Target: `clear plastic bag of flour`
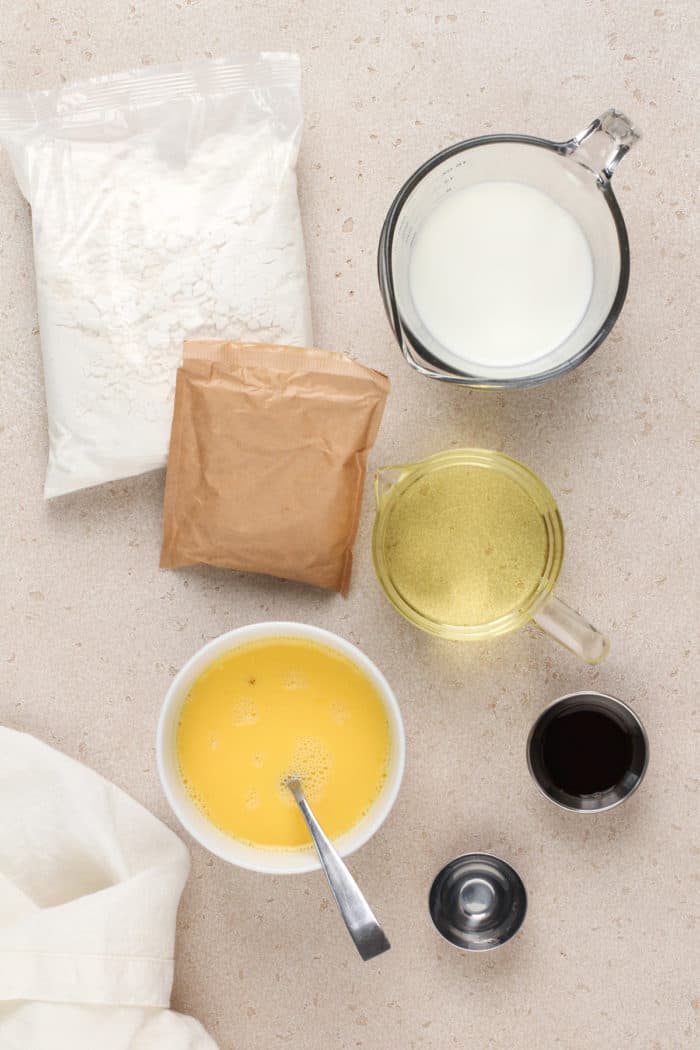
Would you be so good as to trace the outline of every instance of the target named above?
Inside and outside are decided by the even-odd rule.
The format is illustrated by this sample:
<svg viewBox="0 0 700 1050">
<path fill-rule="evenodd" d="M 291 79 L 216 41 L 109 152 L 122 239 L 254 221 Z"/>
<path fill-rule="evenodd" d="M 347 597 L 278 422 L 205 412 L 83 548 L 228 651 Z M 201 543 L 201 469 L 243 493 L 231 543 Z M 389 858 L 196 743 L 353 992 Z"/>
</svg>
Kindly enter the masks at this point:
<svg viewBox="0 0 700 1050">
<path fill-rule="evenodd" d="M 264 54 L 139 70 L 31 94 L 0 96 L 0 142 L 7 149 L 22 193 L 31 204 L 38 306 L 48 414 L 49 454 L 45 495 L 51 497 L 164 466 L 167 456 L 176 375 L 184 338 L 205 337 L 307 346 L 312 343 L 304 246 L 295 172 L 302 122 L 299 59 L 292 54 Z"/>
</svg>

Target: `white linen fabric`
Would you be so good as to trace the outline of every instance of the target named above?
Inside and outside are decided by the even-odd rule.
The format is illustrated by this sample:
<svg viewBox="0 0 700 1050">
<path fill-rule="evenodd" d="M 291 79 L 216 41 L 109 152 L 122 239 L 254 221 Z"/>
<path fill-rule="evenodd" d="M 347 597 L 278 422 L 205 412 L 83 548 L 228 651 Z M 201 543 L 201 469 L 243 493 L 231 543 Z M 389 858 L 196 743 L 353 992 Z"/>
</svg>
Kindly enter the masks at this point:
<svg viewBox="0 0 700 1050">
<path fill-rule="evenodd" d="M 173 977 L 175 926 L 178 903 L 190 867 L 187 849 L 173 833 L 135 801 L 94 772 L 30 736 L 0 727 L 0 1050 L 216 1050 L 215 1045 L 197 1021 L 168 1010 Z"/>
</svg>

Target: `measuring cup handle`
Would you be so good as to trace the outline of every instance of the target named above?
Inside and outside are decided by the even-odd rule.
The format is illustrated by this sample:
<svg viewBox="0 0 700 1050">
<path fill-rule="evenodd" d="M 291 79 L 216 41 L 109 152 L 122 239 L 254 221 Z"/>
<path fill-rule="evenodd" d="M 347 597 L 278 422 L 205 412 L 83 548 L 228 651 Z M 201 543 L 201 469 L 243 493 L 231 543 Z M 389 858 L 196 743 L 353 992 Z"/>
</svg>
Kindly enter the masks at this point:
<svg viewBox="0 0 700 1050">
<path fill-rule="evenodd" d="M 537 626 L 585 662 L 595 665 L 601 663 L 607 656 L 609 649 L 609 640 L 576 612 L 556 597 L 551 597 L 543 608 L 532 617 Z"/>
<path fill-rule="evenodd" d="M 598 179 L 605 181 L 610 180 L 620 161 L 630 149 L 641 137 L 640 133 L 628 118 L 618 110 L 610 108 L 566 144 L 567 152 L 575 155 L 575 159 L 594 173 Z"/>
</svg>

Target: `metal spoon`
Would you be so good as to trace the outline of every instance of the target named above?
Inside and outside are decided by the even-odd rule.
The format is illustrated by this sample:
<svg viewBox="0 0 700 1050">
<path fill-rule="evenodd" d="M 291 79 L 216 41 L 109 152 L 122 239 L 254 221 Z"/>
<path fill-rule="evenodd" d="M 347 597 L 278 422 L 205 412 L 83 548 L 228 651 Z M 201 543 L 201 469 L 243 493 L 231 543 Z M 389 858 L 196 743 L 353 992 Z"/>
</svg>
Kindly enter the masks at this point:
<svg viewBox="0 0 700 1050">
<path fill-rule="evenodd" d="M 287 784 L 299 807 L 307 825 L 329 884 L 344 922 L 363 960 L 367 961 L 389 949 L 391 945 L 348 869 L 324 833 L 308 804 L 304 795 L 301 782 L 298 778 L 289 778 Z"/>
</svg>

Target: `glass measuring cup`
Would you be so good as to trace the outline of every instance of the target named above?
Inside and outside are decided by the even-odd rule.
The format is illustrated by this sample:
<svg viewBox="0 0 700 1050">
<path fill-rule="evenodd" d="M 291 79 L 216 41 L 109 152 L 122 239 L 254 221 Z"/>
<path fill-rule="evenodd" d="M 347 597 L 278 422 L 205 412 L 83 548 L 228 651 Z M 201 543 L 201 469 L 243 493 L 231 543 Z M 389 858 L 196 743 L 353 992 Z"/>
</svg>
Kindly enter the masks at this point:
<svg viewBox="0 0 700 1050">
<path fill-rule="evenodd" d="M 372 540 L 375 571 L 388 600 L 412 625 L 441 638 L 465 641 L 481 641 L 510 632 L 531 621 L 585 662 L 596 665 L 606 658 L 610 643 L 600 632 L 553 594 L 564 559 L 564 530 L 555 499 L 541 480 L 523 464 L 499 452 L 477 449 L 462 449 L 439 453 L 416 463 L 382 468 L 375 474 L 376 515 Z"/>
<path fill-rule="evenodd" d="M 390 323 L 407 362 L 427 377 L 480 388 L 529 387 L 562 374 L 583 362 L 609 334 L 622 309 L 628 286 L 630 262 L 628 237 L 622 215 L 610 183 L 620 161 L 640 136 L 625 115 L 610 108 L 576 136 L 561 143 L 525 135 L 486 135 L 458 143 L 429 158 L 406 182 L 391 205 L 381 233 L 378 255 L 379 284 Z M 458 355 L 438 340 L 421 318 L 412 298 L 410 276 L 412 251 L 422 224 L 451 194 L 483 183 L 515 183 L 544 193 L 576 220 L 587 241 L 592 263 L 592 286 L 588 304 L 577 325 L 559 345 L 526 362 L 505 365 L 471 360 L 468 346 Z"/>
</svg>

